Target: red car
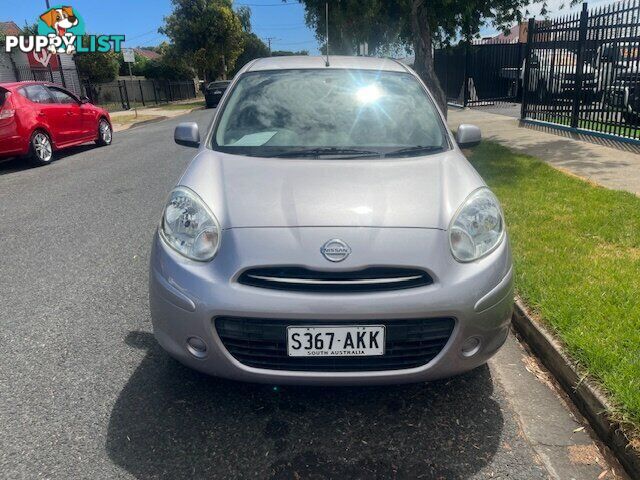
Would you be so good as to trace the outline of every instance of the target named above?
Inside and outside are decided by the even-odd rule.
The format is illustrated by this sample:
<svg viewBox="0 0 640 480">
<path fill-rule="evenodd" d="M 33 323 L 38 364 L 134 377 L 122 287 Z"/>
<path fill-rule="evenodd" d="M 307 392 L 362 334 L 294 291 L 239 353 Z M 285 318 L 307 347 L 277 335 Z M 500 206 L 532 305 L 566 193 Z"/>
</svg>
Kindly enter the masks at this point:
<svg viewBox="0 0 640 480">
<path fill-rule="evenodd" d="M 99 145 L 109 145 L 112 140 L 112 128 L 109 115 L 107 111 L 88 102 L 86 98 L 80 99 L 72 93 L 57 85 L 43 82 L 17 82 L 15 83 L 0 83 L 0 159 L 9 157 L 24 156 L 35 165 L 46 165 L 52 161 L 54 151 L 88 142 L 95 142 Z"/>
</svg>

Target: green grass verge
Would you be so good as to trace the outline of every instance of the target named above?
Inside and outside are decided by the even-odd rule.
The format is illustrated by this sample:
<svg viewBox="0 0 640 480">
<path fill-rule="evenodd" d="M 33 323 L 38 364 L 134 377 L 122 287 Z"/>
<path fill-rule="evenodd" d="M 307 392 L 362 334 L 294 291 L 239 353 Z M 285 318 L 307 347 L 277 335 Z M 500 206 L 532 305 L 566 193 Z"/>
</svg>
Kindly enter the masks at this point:
<svg viewBox="0 0 640 480">
<path fill-rule="evenodd" d="M 485 142 L 472 151 L 469 159 L 502 202 L 511 239 L 516 271 L 516 288 L 519 295 L 562 339 L 571 355 L 609 392 L 616 407 L 617 418 L 640 428 L 640 199 L 633 194 L 605 189 L 565 174 L 532 157 L 515 153 L 495 143 Z"/>
</svg>

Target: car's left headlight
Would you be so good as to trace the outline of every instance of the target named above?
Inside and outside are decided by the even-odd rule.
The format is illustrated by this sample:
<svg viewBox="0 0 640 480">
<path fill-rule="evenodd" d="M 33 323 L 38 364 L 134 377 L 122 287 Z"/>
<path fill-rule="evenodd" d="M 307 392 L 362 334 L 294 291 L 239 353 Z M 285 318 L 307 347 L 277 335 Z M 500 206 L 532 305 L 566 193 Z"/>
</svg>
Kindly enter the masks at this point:
<svg viewBox="0 0 640 480">
<path fill-rule="evenodd" d="M 159 231 L 162 238 L 168 245 L 184 256 L 193 260 L 205 262 L 211 260 L 216 254 L 219 247 L 221 231 L 217 219 L 198 195 L 187 187 L 179 186 L 172 191 L 165 206 Z"/>
<path fill-rule="evenodd" d="M 476 260 L 486 255 L 495 249 L 501 242 L 505 234 L 504 217 L 498 200 L 488 188 L 482 187 L 471 194 L 463 203 L 454 216 L 449 228 L 449 238 L 451 251 L 455 259 L 460 262 L 468 262 Z"/>
</svg>

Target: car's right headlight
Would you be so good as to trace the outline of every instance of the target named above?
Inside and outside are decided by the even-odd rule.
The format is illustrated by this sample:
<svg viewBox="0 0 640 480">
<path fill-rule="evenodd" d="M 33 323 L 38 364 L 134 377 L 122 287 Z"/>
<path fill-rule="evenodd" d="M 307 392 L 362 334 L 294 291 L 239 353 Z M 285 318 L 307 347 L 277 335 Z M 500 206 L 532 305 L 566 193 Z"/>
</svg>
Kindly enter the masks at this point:
<svg viewBox="0 0 640 480">
<path fill-rule="evenodd" d="M 455 259 L 460 262 L 469 262 L 479 259 L 494 250 L 501 242 L 505 234 L 504 217 L 498 200 L 488 188 L 482 187 L 472 193 L 463 203 L 454 216 L 449 228 L 449 238 L 451 251 Z"/>
<path fill-rule="evenodd" d="M 184 256 L 193 260 L 206 262 L 212 260 L 219 249 L 221 231 L 217 219 L 197 194 L 187 187 L 179 186 L 172 191 L 165 206 L 159 231 L 162 238 L 172 248 Z"/>
</svg>

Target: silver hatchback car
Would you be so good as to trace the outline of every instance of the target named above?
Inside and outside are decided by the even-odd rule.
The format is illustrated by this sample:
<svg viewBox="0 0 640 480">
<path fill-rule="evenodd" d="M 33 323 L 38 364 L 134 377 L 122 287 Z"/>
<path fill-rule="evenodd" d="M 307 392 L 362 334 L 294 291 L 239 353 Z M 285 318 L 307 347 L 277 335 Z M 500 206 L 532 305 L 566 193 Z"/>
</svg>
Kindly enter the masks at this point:
<svg viewBox="0 0 640 480">
<path fill-rule="evenodd" d="M 162 347 L 182 363 L 212 375 L 246 381 L 306 384 L 375 384 L 425 381 L 458 374 L 483 364 L 499 349 L 507 337 L 513 305 L 512 260 L 500 204 L 459 149 L 480 142 L 479 128 L 462 124 L 453 137 L 426 87 L 412 70 L 394 60 L 335 56 L 327 67 L 322 57 L 282 57 L 255 60 L 243 68 L 226 91 L 209 130 L 201 139 L 196 123 L 181 123 L 175 130 L 175 141 L 199 150 L 167 200 L 150 258 L 150 302 L 155 336 Z"/>
</svg>

